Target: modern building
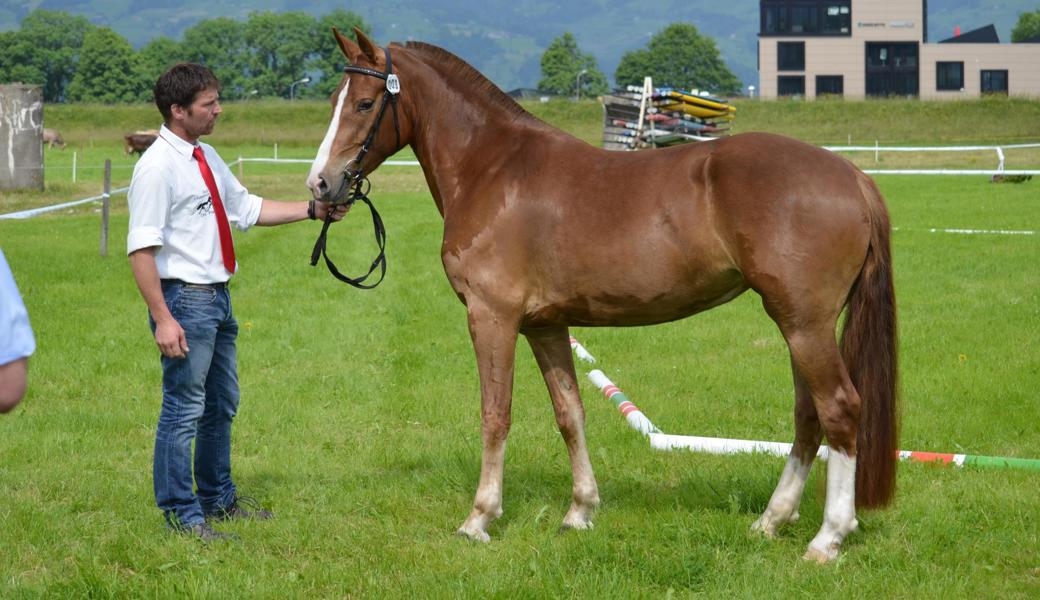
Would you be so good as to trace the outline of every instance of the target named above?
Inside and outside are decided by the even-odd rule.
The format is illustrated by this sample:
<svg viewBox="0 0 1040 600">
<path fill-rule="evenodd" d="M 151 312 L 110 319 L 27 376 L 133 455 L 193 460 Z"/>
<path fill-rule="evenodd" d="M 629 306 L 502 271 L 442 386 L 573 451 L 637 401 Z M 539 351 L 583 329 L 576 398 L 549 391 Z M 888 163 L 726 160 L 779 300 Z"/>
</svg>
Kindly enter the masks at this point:
<svg viewBox="0 0 1040 600">
<path fill-rule="evenodd" d="M 995 27 L 990 25 L 931 44 L 927 39 L 927 0 L 760 0 L 759 67 L 759 95 L 763 98 L 798 96 L 809 98 L 827 94 L 858 98 L 870 96 L 914 96 L 926 99 L 955 99 L 976 97 L 988 93 L 1040 97 L 1040 44 L 1034 40 L 1024 43 L 1000 44 Z"/>
</svg>

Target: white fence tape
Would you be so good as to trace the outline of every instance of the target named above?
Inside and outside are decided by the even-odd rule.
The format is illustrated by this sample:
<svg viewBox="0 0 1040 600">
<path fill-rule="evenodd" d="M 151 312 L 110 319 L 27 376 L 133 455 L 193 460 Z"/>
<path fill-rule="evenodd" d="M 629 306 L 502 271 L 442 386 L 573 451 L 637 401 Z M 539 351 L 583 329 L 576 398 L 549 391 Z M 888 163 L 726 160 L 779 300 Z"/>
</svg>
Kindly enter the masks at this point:
<svg viewBox="0 0 1040 600">
<path fill-rule="evenodd" d="M 27 219 L 42 214 L 93 202 L 101 201 L 105 198 L 106 194 L 91 197 L 50 206 L 10 213 L 0 215 L 0 219 Z M 114 189 L 110 192 L 109 197 L 112 195 L 126 193 L 129 187 Z"/>
<path fill-rule="evenodd" d="M 1037 234 L 1035 230 L 1002 230 L 980 229 L 933 228 L 914 228 L 892 227 L 893 231 L 899 231 L 922 232 L 973 235 L 1022 235 L 1029 236 Z"/>
<path fill-rule="evenodd" d="M 103 200 L 104 194 L 67 202 L 60 204 L 10 213 L 0 215 L 0 219 L 24 219 L 47 213 Z M 268 163 L 289 163 L 308 164 L 313 163 L 313 159 L 289 159 L 267 158 L 239 158 L 227 164 L 229 168 L 245 162 Z M 390 160 L 384 161 L 383 165 L 400 166 L 420 166 L 417 161 Z M 128 191 L 128 186 L 112 190 L 110 195 L 122 194 Z M 79 169 L 84 170 L 84 166 Z"/>
<path fill-rule="evenodd" d="M 898 152 L 929 152 L 950 151 L 954 152 L 967 151 L 980 151 L 991 150 L 995 151 L 999 148 L 1004 149 L 1040 148 L 1040 143 L 1030 143 L 1026 144 L 1020 144 L 991 146 L 823 146 L 823 148 L 829 150 L 837 152 L 873 151 Z"/>
<path fill-rule="evenodd" d="M 290 159 L 268 158 L 240 158 L 228 164 L 229 167 L 237 165 L 240 162 L 244 163 L 248 162 L 267 163 L 288 163 L 311 164 L 315 161 L 312 159 Z M 399 166 L 419 166 L 419 161 L 387 160 L 382 163 L 382 165 Z"/>
<path fill-rule="evenodd" d="M 879 152 L 958 152 L 991 151 L 996 153 L 998 161 L 997 167 L 992 170 L 928 169 L 889 169 L 863 170 L 868 174 L 907 175 L 1040 175 L 1040 170 L 1009 170 L 1005 168 L 1006 158 L 1003 150 L 1012 149 L 1040 148 L 1040 143 L 1015 144 L 995 146 L 881 146 L 875 142 L 875 146 L 823 146 L 823 148 L 835 152 L 875 152 L 875 162 L 879 162 Z"/>
<path fill-rule="evenodd" d="M 875 151 L 914 152 L 995 150 L 1000 158 L 999 168 L 992 170 L 920 169 L 895 169 L 863 170 L 867 174 L 901 175 L 1040 175 L 1040 170 L 1005 170 L 1002 149 L 1017 148 L 1040 148 L 1040 143 L 995 146 L 953 146 L 949 147 L 935 146 L 925 147 L 883 146 L 824 146 L 823 148 L 836 152 Z M 45 207 L 0 215 L 0 219 L 23 219 L 58 210 L 101 200 L 104 195 L 100 195 Z M 227 165 L 231 167 L 247 162 L 260 163 L 310 164 L 314 159 L 256 158 L 246 158 L 240 157 Z M 393 166 L 420 166 L 417 160 L 388 160 L 381 164 Z M 931 230 L 953 233 L 1009 233 L 1000 231 L 947 230 Z M 112 190 L 112 195 L 126 193 L 128 187 Z M 1032 232 L 1016 232 L 1011 233 L 1032 235 Z"/>
<path fill-rule="evenodd" d="M 996 168 L 998 169 L 984 170 L 928 169 L 864 169 L 863 172 L 868 174 L 895 175 L 984 175 L 990 176 L 995 175 L 1040 175 L 1040 170 L 1007 170 Z"/>
</svg>

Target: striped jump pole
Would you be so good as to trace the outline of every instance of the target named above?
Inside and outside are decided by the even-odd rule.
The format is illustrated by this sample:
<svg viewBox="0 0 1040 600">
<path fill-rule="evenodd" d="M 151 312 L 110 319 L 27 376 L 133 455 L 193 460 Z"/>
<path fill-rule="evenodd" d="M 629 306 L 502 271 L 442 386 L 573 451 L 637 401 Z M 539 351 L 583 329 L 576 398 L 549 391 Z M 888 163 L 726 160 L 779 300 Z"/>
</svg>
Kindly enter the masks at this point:
<svg viewBox="0 0 1040 600">
<path fill-rule="evenodd" d="M 756 453 L 785 457 L 791 453 L 792 444 L 788 443 L 666 434 L 656 427 L 602 371 L 595 369 L 588 373 L 588 378 L 619 410 L 631 427 L 649 438 L 651 447 L 658 450 L 668 450 L 683 449 L 721 455 L 729 455 L 741 453 Z M 921 463 L 936 463 L 959 467 L 970 466 L 985 468 L 1027 470 L 1040 472 L 1040 460 L 1021 458 L 911 451 L 902 450 L 897 452 L 900 460 Z M 589 363 L 595 363 L 595 359 L 575 337 L 571 336 L 570 343 L 579 359 Z M 818 458 L 825 461 L 829 458 L 829 447 L 821 446 L 816 454 Z"/>
<path fill-rule="evenodd" d="M 789 456 L 792 445 L 786 443 L 675 435 L 659 433 L 649 433 L 651 448 L 662 450 L 687 449 L 693 451 L 715 454 L 758 453 L 783 457 Z M 1020 458 L 910 451 L 898 451 L 899 460 L 920 463 L 937 463 L 959 467 L 970 466 L 988 468 L 1040 471 L 1040 460 Z M 818 458 L 825 461 L 829 458 L 829 447 L 821 446 L 817 453 Z"/>
<path fill-rule="evenodd" d="M 976 455 L 939 453 L 911 451 L 899 451 L 899 456 L 901 460 L 924 463 L 939 463 L 961 467 L 969 465 L 975 467 L 1040 471 L 1040 460 L 1009 457 L 999 457 Z"/>
<path fill-rule="evenodd" d="M 661 433 L 649 434 L 651 447 L 658 450 L 669 450 L 682 449 L 713 454 L 726 455 L 742 453 L 758 453 L 781 457 L 786 457 L 791 453 L 792 444 L 786 443 L 692 436 L 672 435 Z M 826 460 L 829 456 L 829 447 L 821 446 L 816 454 L 819 459 Z"/>
<path fill-rule="evenodd" d="M 628 398 L 602 371 L 595 369 L 588 374 L 589 379 L 601 390 L 605 397 L 613 402 L 618 410 L 625 418 L 629 425 L 644 435 L 662 433 Z"/>
<path fill-rule="evenodd" d="M 593 364 L 597 361 L 578 340 L 573 336 L 569 336 L 570 344 L 577 357 L 582 361 Z"/>
</svg>

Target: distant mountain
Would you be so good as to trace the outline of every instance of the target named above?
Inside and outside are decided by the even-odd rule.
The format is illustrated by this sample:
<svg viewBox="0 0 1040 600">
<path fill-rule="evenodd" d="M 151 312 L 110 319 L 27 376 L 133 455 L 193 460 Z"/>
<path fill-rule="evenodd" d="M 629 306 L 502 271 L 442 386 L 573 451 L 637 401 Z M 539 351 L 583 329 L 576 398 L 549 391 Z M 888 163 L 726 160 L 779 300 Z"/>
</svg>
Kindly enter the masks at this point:
<svg viewBox="0 0 1040 600">
<path fill-rule="evenodd" d="M 182 0 L 174 4 L 152 0 L 0 0 L 0 30 L 16 29 L 21 19 L 35 7 L 83 15 L 96 24 L 110 26 L 139 47 L 158 34 L 178 39 L 185 29 L 201 19 L 223 16 L 244 19 L 250 12 L 300 10 L 319 16 L 341 7 L 358 13 L 372 26 L 377 42 L 420 40 L 442 46 L 471 63 L 503 88 L 533 87 L 540 78 L 540 57 L 551 41 L 566 31 L 573 32 L 582 50 L 596 57 L 600 69 L 611 79 L 623 52 L 643 48 L 651 36 L 672 22 L 686 21 L 716 40 L 724 60 L 743 83 L 757 85 L 757 34 L 759 29 L 758 0 L 661 0 L 651 3 L 628 0 L 573 0 L 569 2 L 550 2 L 546 0 L 387 0 L 361 3 L 330 0 L 309 1 L 267 0 L 216 2 L 209 0 Z M 952 37 L 955 25 L 966 31 L 994 23 L 1002 41 L 1007 41 L 1020 13 L 1037 10 L 1036 0 L 930 0 L 929 42 Z"/>
</svg>

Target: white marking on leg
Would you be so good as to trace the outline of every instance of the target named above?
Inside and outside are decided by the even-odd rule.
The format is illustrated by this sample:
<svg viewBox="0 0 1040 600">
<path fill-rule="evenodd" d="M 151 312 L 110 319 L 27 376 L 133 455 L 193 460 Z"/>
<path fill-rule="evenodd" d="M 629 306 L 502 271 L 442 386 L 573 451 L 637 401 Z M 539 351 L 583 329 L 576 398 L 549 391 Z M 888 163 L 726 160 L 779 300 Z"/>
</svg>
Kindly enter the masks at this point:
<svg viewBox="0 0 1040 600">
<path fill-rule="evenodd" d="M 317 191 L 318 178 L 325 167 L 328 161 L 332 145 L 338 131 L 338 127 L 343 106 L 348 92 L 350 81 L 348 77 L 338 97 L 336 106 L 325 136 L 319 147 L 318 152 L 311 168 L 307 181 L 308 187 L 313 191 Z"/>
<path fill-rule="evenodd" d="M 562 529 L 589 529 L 593 527 L 592 516 L 600 501 L 598 492 L 598 488 L 588 454 L 587 446 L 584 435 L 583 424 L 578 424 L 572 440 L 565 435 L 572 465 L 573 489 L 571 506 L 564 518 L 562 525 Z"/>
<path fill-rule="evenodd" d="M 855 514 L 855 487 L 856 457 L 849 457 L 845 452 L 832 449 L 828 460 L 827 491 L 824 513 L 823 525 L 812 541 L 804 558 L 821 562 L 827 562 L 836 559 L 841 545 L 845 537 L 857 528 L 858 524 Z"/>
<path fill-rule="evenodd" d="M 491 522 L 502 515 L 502 487 L 505 445 L 503 441 L 497 448 L 489 448 L 485 446 L 482 462 L 482 472 L 471 513 L 457 531 L 458 534 L 475 541 L 488 542 L 490 538 L 487 529 Z"/>
<path fill-rule="evenodd" d="M 787 523 L 797 521 L 799 517 L 798 510 L 806 481 L 811 470 L 812 462 L 804 463 L 794 454 L 788 456 L 785 466 L 777 486 L 764 513 L 752 526 L 752 530 L 761 532 L 769 537 L 773 537 L 781 526 Z"/>
</svg>

